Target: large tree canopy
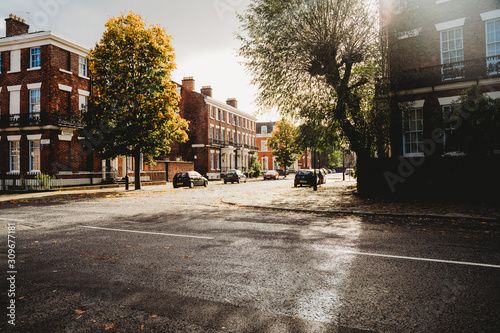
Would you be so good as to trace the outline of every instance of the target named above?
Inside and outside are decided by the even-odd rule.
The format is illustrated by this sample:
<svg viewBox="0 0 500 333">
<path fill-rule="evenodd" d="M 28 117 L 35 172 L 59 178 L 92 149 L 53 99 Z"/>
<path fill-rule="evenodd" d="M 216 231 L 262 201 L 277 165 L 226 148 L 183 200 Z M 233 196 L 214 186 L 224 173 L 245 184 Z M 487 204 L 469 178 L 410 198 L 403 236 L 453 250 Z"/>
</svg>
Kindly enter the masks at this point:
<svg viewBox="0 0 500 333">
<path fill-rule="evenodd" d="M 282 113 L 310 122 L 327 126 L 332 132 L 339 133 L 347 137 L 353 150 L 360 156 L 369 156 L 372 152 L 373 140 L 371 136 L 373 124 L 372 103 L 374 92 L 375 78 L 379 69 L 378 25 L 375 6 L 368 0 L 255 0 L 240 17 L 242 26 L 238 36 L 242 43 L 238 53 L 245 58 L 245 64 L 259 91 L 257 101 L 262 108 L 276 108 Z"/>
<path fill-rule="evenodd" d="M 147 27 L 141 17 L 129 11 L 128 15 L 111 18 L 106 24 L 106 29 L 101 40 L 90 53 L 90 71 L 93 81 L 94 95 L 90 101 L 89 110 L 83 115 L 86 125 L 85 132 L 92 140 L 95 150 L 104 158 L 113 158 L 121 155 L 135 157 L 135 170 L 136 188 L 140 188 L 139 173 L 139 161 L 142 153 L 148 159 L 170 153 L 169 145 L 173 140 L 182 142 L 187 140 L 187 122 L 179 116 L 177 104 L 180 98 L 172 81 L 170 75 L 175 68 L 173 48 L 171 44 L 171 37 L 164 29 L 157 25 Z"/>
</svg>

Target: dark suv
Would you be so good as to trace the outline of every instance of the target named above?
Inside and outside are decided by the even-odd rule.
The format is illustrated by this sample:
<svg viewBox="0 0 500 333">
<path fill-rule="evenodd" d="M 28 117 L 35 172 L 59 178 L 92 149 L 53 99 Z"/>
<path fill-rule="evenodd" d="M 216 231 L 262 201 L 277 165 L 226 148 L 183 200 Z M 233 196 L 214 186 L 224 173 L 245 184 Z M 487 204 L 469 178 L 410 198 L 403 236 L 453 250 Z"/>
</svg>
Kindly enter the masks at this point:
<svg viewBox="0 0 500 333">
<path fill-rule="evenodd" d="M 183 186 L 187 186 L 191 188 L 195 186 L 208 186 L 208 180 L 196 171 L 187 171 L 185 172 L 177 172 L 174 177 L 173 180 L 173 187 L 175 188 Z"/>
<path fill-rule="evenodd" d="M 235 183 L 233 182 L 240 183 L 240 181 L 241 181 L 245 183 L 247 178 L 240 170 L 228 170 L 224 175 L 224 184 L 227 184 L 228 182 Z"/>
</svg>

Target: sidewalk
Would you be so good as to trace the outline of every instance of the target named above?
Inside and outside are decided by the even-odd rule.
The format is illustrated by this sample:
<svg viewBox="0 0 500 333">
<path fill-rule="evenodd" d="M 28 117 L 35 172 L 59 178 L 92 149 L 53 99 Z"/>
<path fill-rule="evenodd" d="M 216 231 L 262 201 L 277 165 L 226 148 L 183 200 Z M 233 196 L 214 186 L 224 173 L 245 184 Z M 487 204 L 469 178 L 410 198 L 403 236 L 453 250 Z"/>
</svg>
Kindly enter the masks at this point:
<svg viewBox="0 0 500 333">
<path fill-rule="evenodd" d="M 327 183 L 318 187 L 316 192 L 310 187 L 293 187 L 293 178 L 289 177 L 275 182 L 276 186 L 264 192 L 260 189 L 246 191 L 240 196 L 229 196 L 222 192 L 220 198 L 223 203 L 233 205 L 268 209 L 352 215 L 379 216 L 448 219 L 469 219 L 494 223 L 500 222 L 500 206 L 489 203 L 460 202 L 420 200 L 391 200 L 380 198 L 362 198 L 356 195 L 356 182 L 352 180 L 328 179 Z M 58 191 L 0 195 L 0 202 L 26 200 L 54 196 L 67 196 L 115 193 L 130 193 L 136 194 L 152 192 L 164 193 L 166 189 L 173 190 L 170 182 L 168 185 L 143 185 L 141 191 L 135 191 L 132 186 L 129 191 L 125 191 L 124 186 L 112 185 L 97 187 L 89 187 L 69 188 Z M 224 184 L 219 182 L 211 182 L 211 186 Z M 261 181 L 261 179 L 249 179 L 248 182 Z"/>
<path fill-rule="evenodd" d="M 264 198 L 249 195 L 243 198 L 236 198 L 223 201 L 228 204 L 258 208 L 269 208 L 282 210 L 357 215 L 405 217 L 449 219 L 469 219 L 494 222 L 500 220 L 500 207 L 489 203 L 457 202 L 446 201 L 438 202 L 427 200 L 392 200 L 381 198 L 362 198 L 356 195 L 356 182 L 352 180 L 329 179 L 326 184 L 319 186 L 316 192 L 310 187 L 301 187 L 293 188 L 293 183 L 282 184 Z"/>
</svg>

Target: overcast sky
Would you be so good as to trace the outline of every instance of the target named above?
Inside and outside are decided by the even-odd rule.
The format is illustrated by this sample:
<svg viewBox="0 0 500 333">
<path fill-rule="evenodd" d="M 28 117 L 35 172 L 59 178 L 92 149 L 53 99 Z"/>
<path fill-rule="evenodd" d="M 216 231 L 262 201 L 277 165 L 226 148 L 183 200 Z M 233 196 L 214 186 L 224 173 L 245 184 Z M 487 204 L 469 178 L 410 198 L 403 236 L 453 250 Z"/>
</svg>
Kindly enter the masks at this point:
<svg viewBox="0 0 500 333">
<path fill-rule="evenodd" d="M 26 19 L 30 27 L 30 32 L 45 30 L 53 31 L 91 48 L 99 41 L 104 30 L 104 25 L 108 17 L 117 16 L 130 10 L 142 16 L 147 24 L 158 24 L 165 28 L 169 34 L 173 36 L 173 45 L 175 49 L 177 68 L 173 74 L 174 81 L 179 82 L 186 76 L 194 76 L 197 92 L 202 86 L 211 85 L 213 89 L 213 97 L 224 102 L 229 98 L 237 98 L 238 108 L 253 115 L 258 109 L 253 103 L 256 91 L 255 87 L 250 85 L 250 77 L 246 74 L 243 66 L 238 63 L 243 60 L 235 56 L 239 43 L 234 36 L 239 24 L 234 12 L 243 12 L 252 0 L 81 0 L 0 0 L 0 13 L 4 19 L 11 13 Z M 278 120 L 277 116 L 269 114 L 257 115 L 260 121 Z M 5 24 L 0 22 L 0 36 L 5 36 Z"/>
</svg>

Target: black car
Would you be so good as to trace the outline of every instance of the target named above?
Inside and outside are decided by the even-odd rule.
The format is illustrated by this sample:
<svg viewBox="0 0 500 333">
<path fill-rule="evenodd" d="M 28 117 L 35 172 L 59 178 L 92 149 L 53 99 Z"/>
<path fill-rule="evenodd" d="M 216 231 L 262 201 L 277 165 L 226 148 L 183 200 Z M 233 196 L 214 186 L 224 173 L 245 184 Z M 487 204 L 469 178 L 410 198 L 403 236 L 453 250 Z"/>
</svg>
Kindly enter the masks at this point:
<svg viewBox="0 0 500 333">
<path fill-rule="evenodd" d="M 184 172 L 177 172 L 174 177 L 173 180 L 173 187 L 176 188 L 183 186 L 186 186 L 192 188 L 195 186 L 208 186 L 208 180 L 196 171 L 186 171 Z"/>
<path fill-rule="evenodd" d="M 228 170 L 224 175 L 224 184 L 227 184 L 228 182 L 235 183 L 233 182 L 240 183 L 240 181 L 241 181 L 245 183 L 247 178 L 240 170 Z"/>
<path fill-rule="evenodd" d="M 296 187 L 300 185 L 301 186 L 306 185 L 310 186 L 314 186 L 314 170 L 310 170 L 308 169 L 306 170 L 300 170 L 296 173 L 294 181 L 294 186 Z M 317 185 L 321 184 L 319 179 L 319 175 L 317 173 L 316 176 L 316 181 Z"/>
</svg>

